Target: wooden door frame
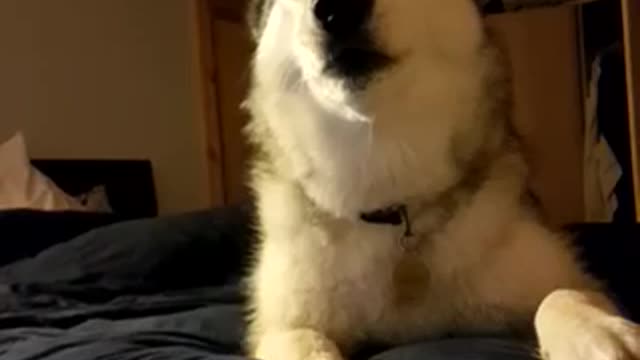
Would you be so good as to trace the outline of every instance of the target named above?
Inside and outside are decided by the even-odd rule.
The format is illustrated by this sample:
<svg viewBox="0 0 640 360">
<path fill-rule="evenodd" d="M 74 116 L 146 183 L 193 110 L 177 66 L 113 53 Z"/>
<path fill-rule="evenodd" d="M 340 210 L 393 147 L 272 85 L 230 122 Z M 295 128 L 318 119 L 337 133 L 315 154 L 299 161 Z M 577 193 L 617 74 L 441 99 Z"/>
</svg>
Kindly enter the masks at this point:
<svg viewBox="0 0 640 360">
<path fill-rule="evenodd" d="M 223 116 L 225 108 L 221 99 L 227 90 L 221 82 L 225 78 L 219 74 L 221 63 L 216 57 L 218 51 L 217 47 L 219 39 L 216 33 L 218 21 L 237 24 L 244 24 L 247 0 L 188 0 L 191 8 L 190 21 L 193 25 L 194 72 L 196 87 L 198 112 L 200 119 L 204 125 L 204 140 L 205 145 L 207 173 L 209 178 L 209 200 L 212 206 L 227 205 L 231 202 L 237 200 L 237 190 L 234 185 L 237 177 L 231 166 L 235 166 L 233 156 L 237 150 L 234 146 L 229 146 L 229 136 L 228 132 L 234 130 L 224 121 L 231 121 Z"/>
<path fill-rule="evenodd" d="M 224 184 L 224 151 L 222 139 L 221 122 L 218 110 L 216 80 L 216 69 L 212 31 L 212 9 L 208 0 L 188 0 L 192 39 L 192 47 L 194 56 L 193 73 L 193 81 L 195 88 L 197 113 L 200 120 L 204 125 L 203 141 L 205 145 L 203 150 L 206 154 L 206 161 L 209 189 L 208 199 L 211 206 L 221 206 L 226 204 L 226 200 Z"/>
<path fill-rule="evenodd" d="M 640 221 L 640 145 L 638 142 L 640 139 L 640 2 L 637 0 L 621 0 L 623 28 L 625 58 L 627 82 L 629 131 L 631 150 L 633 181 L 636 215 L 636 221 Z"/>
</svg>

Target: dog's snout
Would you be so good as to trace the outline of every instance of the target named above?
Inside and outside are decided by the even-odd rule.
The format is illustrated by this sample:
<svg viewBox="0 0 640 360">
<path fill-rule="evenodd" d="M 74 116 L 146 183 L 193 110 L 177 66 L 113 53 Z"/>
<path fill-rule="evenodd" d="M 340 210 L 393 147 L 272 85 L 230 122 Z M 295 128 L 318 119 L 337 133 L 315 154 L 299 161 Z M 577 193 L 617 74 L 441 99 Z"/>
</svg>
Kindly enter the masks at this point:
<svg viewBox="0 0 640 360">
<path fill-rule="evenodd" d="M 313 11 L 316 19 L 324 30 L 330 35 L 336 37 L 342 37 L 349 36 L 359 31 L 369 17 L 373 6 L 373 0 L 315 0 Z"/>
</svg>

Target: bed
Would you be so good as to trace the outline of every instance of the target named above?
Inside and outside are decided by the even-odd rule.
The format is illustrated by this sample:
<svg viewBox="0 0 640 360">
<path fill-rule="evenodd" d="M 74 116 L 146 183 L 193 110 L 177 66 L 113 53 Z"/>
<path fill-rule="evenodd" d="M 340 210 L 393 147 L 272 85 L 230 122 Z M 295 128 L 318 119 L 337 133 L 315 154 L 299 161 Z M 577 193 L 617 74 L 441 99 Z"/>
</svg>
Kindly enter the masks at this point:
<svg viewBox="0 0 640 360">
<path fill-rule="evenodd" d="M 253 210 L 249 204 L 170 216 L 127 220 L 96 228 L 71 239 L 61 239 L 30 257 L 16 257 L 0 268 L 0 359 L 22 360 L 175 359 L 208 359 L 217 360 L 242 359 L 242 339 L 244 335 L 242 280 L 255 238 L 252 229 Z M 640 268 L 636 258 L 640 247 L 636 240 L 640 232 L 637 225 L 580 224 L 569 229 L 579 235 L 577 242 L 584 250 L 585 257 L 593 270 L 608 280 L 622 307 L 632 319 L 638 320 L 640 299 L 632 277 Z M 397 347 L 366 347 L 351 359 L 392 360 L 532 359 L 533 347 L 525 342 L 496 335 L 484 338 L 452 338 Z M 2 245 L 2 251 L 16 243 Z M 19 247 L 29 240 L 20 239 Z"/>
<path fill-rule="evenodd" d="M 243 359 L 241 350 L 244 328 L 241 280 L 254 236 L 251 228 L 252 208 L 248 204 L 231 207 L 171 216 L 130 220 L 100 227 L 71 239 L 52 244 L 33 257 L 15 259 L 0 269 L 0 359 L 22 360 L 87 359 Z M 408 354 L 433 354 L 430 359 L 446 358 L 451 359 L 462 356 L 461 350 L 471 346 L 477 354 L 490 353 L 494 359 L 526 359 L 531 352 L 527 345 L 496 338 L 492 339 L 448 340 L 389 350 L 377 348 L 362 352 L 357 359 L 405 359 Z M 455 342 L 464 341 L 465 347 Z"/>
</svg>

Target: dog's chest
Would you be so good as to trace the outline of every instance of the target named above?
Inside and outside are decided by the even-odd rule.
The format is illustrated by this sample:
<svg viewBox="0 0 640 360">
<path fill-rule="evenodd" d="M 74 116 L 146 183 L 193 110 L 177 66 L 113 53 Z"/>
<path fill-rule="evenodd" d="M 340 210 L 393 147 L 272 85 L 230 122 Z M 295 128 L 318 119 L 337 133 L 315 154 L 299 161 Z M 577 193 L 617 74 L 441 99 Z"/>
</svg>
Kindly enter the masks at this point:
<svg viewBox="0 0 640 360">
<path fill-rule="evenodd" d="M 363 331 L 362 337 L 375 341 L 392 340 L 400 342 L 410 341 L 440 334 L 449 329 L 455 306 L 451 301 L 455 289 L 446 284 L 439 269 L 432 268 L 429 253 L 431 249 L 419 246 L 410 250 L 403 248 L 395 232 L 392 237 L 387 236 L 385 240 L 389 246 L 378 254 L 368 257 L 365 251 L 354 249 L 343 249 L 345 256 L 340 260 L 343 265 L 335 267 L 342 272 L 341 278 L 337 278 L 333 288 L 341 290 L 330 292 L 333 316 L 345 316 L 334 322 L 342 325 L 344 330 L 357 328 Z M 369 246 L 382 248 L 381 244 L 372 241 L 381 240 L 371 236 Z"/>
<path fill-rule="evenodd" d="M 402 228 L 366 225 L 355 226 L 352 231 L 341 234 L 332 234 L 335 247 L 323 254 L 320 249 L 315 253 L 319 258 L 324 255 L 324 262 L 316 269 L 319 283 L 324 283 L 322 289 L 318 289 L 327 299 L 334 316 L 339 317 L 331 323 L 355 325 L 374 333 L 381 319 L 402 323 L 401 318 L 415 316 L 430 305 L 432 292 L 431 273 L 425 251 L 430 251 L 421 246 L 408 250 L 401 245 Z"/>
<path fill-rule="evenodd" d="M 388 287 L 389 299 L 395 308 L 401 309 L 405 308 L 418 306 L 425 301 L 426 294 L 429 289 L 430 273 L 428 266 L 419 255 L 419 251 L 413 249 L 408 251 L 401 251 L 401 254 L 397 258 L 391 270 L 392 275 Z"/>
</svg>

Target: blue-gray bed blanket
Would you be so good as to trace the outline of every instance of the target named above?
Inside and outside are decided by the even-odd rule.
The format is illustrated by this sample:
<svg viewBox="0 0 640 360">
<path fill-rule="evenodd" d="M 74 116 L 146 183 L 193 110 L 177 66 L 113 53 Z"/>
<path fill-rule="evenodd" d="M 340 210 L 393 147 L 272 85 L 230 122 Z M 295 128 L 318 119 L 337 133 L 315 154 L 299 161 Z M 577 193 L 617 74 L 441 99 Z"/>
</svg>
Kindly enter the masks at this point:
<svg viewBox="0 0 640 360">
<path fill-rule="evenodd" d="M 93 219 L 96 229 L 84 233 L 88 214 L 57 214 L 28 211 L 0 213 L 1 250 L 5 246 L 15 258 L 6 258 L 0 270 L 0 360 L 17 360 L 192 359 L 242 359 L 243 317 L 243 299 L 240 283 L 251 246 L 250 208 L 235 207 L 155 219 L 122 222 L 102 216 Z M 382 360 L 461 360 L 476 359 L 511 360 L 532 358 L 532 348 L 526 344 L 499 338 L 471 338 L 434 341 L 391 349 L 380 348 L 364 352 L 356 358 Z M 635 228 L 622 229 L 630 240 L 617 247 L 618 252 L 596 247 L 604 242 L 583 237 L 584 244 L 593 244 L 600 260 L 595 269 L 612 274 L 613 285 L 627 300 L 627 304 L 636 304 L 637 293 L 626 291 L 622 278 L 636 262 Z M 597 226 L 587 232 L 594 239 L 610 233 L 612 228 Z M 74 223 L 81 227 L 80 235 L 69 239 Z M 65 236 L 58 236 L 62 222 Z M 50 221 L 56 217 L 65 221 Z"/>
<path fill-rule="evenodd" d="M 249 236 L 246 213 L 240 207 L 164 218 L 132 221 L 109 224 L 118 220 L 105 215 L 70 213 L 46 213 L 34 211 L 16 211 L 0 213 L 0 231 L 4 243 L 0 246 L 27 248 L 34 256 L 10 261 L 0 269 L 0 359 L 174 359 L 226 359 L 241 353 L 241 341 L 243 332 L 242 299 L 239 283 Z M 74 232 L 73 227 L 84 229 L 89 221 L 98 227 L 73 239 L 41 240 Z M 11 253 L 24 254 L 14 248 Z"/>
</svg>

